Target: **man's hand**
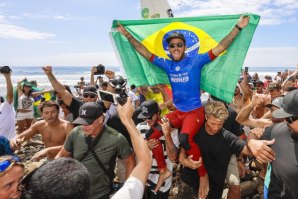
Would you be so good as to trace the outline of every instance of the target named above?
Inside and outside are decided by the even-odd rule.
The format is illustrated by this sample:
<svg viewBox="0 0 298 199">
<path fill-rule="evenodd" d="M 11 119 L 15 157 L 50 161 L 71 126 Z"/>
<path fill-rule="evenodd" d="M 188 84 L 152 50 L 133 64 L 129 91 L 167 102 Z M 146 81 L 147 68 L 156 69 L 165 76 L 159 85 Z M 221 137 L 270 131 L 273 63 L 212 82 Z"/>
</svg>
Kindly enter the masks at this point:
<svg viewBox="0 0 298 199">
<path fill-rule="evenodd" d="M 44 72 L 47 76 L 52 76 L 53 75 L 52 72 L 52 67 L 48 65 L 44 67 L 42 67 L 42 68 Z"/>
<path fill-rule="evenodd" d="M 264 140 L 260 140 L 250 139 L 247 144 L 248 146 L 248 147 L 253 155 L 260 163 L 264 163 L 273 162 L 271 161 L 275 160 L 275 154 L 273 150 L 269 146 L 275 143 L 275 139 L 269 140 L 271 141 Z"/>
<path fill-rule="evenodd" d="M 207 172 L 204 176 L 200 177 L 200 184 L 198 192 L 198 199 L 205 199 L 207 197 L 209 190 L 209 180 Z"/>
<path fill-rule="evenodd" d="M 125 29 L 123 25 L 118 22 L 117 30 L 123 35 L 126 37 L 129 35 L 129 32 Z"/>
<path fill-rule="evenodd" d="M 166 118 L 162 118 L 161 121 L 160 126 L 161 124 L 163 134 L 165 135 L 163 136 L 168 136 L 166 135 L 170 134 L 171 130 L 171 128 L 169 120 Z"/>
<path fill-rule="evenodd" d="M 3 76 L 7 79 L 9 79 L 11 76 L 11 72 L 7 73 L 0 73 L 4 75 Z"/>
<path fill-rule="evenodd" d="M 20 149 L 21 145 L 24 141 L 24 138 L 20 139 L 21 138 L 14 138 L 10 140 L 10 146 L 13 151 Z"/>
<path fill-rule="evenodd" d="M 251 17 L 242 15 L 238 21 L 237 24 L 240 28 L 243 28 L 247 26 L 249 22 L 250 18 Z"/>
<path fill-rule="evenodd" d="M 105 73 L 105 74 L 108 78 L 110 80 L 114 78 L 115 76 L 115 72 L 110 70 L 106 70 Z"/>
<path fill-rule="evenodd" d="M 147 139 L 147 144 L 149 149 L 151 150 L 159 145 L 159 141 L 156 139 L 149 139 L 148 141 Z"/>
<path fill-rule="evenodd" d="M 97 72 L 97 67 L 96 66 L 92 66 L 91 70 L 91 74 L 95 75 L 93 74 Z"/>
<path fill-rule="evenodd" d="M 117 107 L 117 111 L 120 118 L 123 124 L 128 121 L 131 120 L 132 120 L 132 118 L 134 111 L 133 105 L 130 97 L 128 97 L 127 100 L 127 102 L 123 105 L 118 104 Z"/>
<path fill-rule="evenodd" d="M 47 151 L 48 153 L 47 148 L 46 148 L 44 149 L 43 149 L 40 151 L 34 154 L 34 156 L 29 160 L 32 161 L 38 161 L 42 158 L 47 156 Z"/>
</svg>

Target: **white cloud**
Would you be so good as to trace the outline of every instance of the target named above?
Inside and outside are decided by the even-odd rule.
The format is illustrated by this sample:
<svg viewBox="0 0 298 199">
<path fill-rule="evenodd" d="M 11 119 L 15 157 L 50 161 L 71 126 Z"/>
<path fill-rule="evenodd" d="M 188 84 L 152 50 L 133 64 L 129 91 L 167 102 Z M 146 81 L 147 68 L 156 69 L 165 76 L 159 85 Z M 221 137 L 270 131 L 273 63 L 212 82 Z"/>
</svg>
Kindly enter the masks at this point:
<svg viewBox="0 0 298 199">
<path fill-rule="evenodd" d="M 292 66 L 296 66 L 298 62 L 297 56 L 298 48 L 298 47 L 265 47 L 261 48 L 250 48 L 247 54 L 246 59 L 244 65 L 247 66 L 269 66 L 273 67 L 288 66 L 286 67 Z"/>
<path fill-rule="evenodd" d="M 174 11 L 174 16 L 177 17 L 191 16 L 214 15 L 225 15 L 229 14 L 254 13 L 260 15 L 261 19 L 260 24 L 267 25 L 274 25 L 284 23 L 286 22 L 297 23 L 297 20 L 294 16 L 297 14 L 298 2 L 297 0 L 249 0 L 251 1 L 243 0 L 238 0 L 234 1 L 228 0 L 220 0 L 222 1 L 214 0 L 168 0 L 169 4 Z M 291 21 L 287 21 L 289 17 L 292 18 Z"/>
<path fill-rule="evenodd" d="M 44 33 L 31 30 L 21 27 L 9 24 L 3 23 L 1 23 L 1 18 L 0 20 L 0 38 L 16 39 L 31 40 L 40 40 L 47 39 L 55 37 L 55 34 L 48 33 Z"/>
<path fill-rule="evenodd" d="M 49 19 L 60 20 L 64 21 L 72 19 L 70 18 L 72 17 L 60 15 L 56 14 L 56 15 L 40 13 L 31 13 L 27 12 L 22 15 L 25 17 L 36 19 Z"/>
</svg>

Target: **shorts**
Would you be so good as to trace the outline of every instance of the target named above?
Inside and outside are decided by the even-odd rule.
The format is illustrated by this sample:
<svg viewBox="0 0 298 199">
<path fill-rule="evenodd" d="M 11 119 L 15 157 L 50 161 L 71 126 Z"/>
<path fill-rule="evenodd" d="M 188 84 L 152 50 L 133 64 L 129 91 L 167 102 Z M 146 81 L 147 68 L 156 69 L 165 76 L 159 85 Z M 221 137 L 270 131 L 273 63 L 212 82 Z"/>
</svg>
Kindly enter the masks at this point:
<svg viewBox="0 0 298 199">
<path fill-rule="evenodd" d="M 16 117 L 16 121 L 19 121 L 29 119 L 33 119 L 34 117 L 34 111 L 29 111 L 31 112 L 24 112 L 26 113 L 21 112 L 17 112 Z"/>
<path fill-rule="evenodd" d="M 226 183 L 230 185 L 240 185 L 240 181 L 239 172 L 238 168 L 237 163 L 236 155 L 232 155 L 229 162 L 227 172 L 226 179 Z"/>
</svg>

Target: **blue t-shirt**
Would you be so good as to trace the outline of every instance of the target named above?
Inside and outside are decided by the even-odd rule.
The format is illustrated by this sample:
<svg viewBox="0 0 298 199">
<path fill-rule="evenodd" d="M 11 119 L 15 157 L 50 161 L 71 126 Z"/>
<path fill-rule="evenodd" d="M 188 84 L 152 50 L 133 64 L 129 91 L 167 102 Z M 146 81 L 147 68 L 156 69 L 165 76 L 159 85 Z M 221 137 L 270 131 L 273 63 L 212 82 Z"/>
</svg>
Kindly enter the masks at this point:
<svg viewBox="0 0 298 199">
<path fill-rule="evenodd" d="M 185 57 L 181 60 L 176 62 L 171 60 L 165 59 L 161 57 L 155 56 L 152 61 L 152 63 L 161 68 L 167 73 L 170 82 L 172 87 L 173 93 L 173 101 L 177 109 L 184 112 L 188 112 L 195 109 L 201 107 L 200 92 L 200 84 L 201 70 L 204 65 L 212 61 L 207 51 L 207 53 L 202 54 L 198 54 L 194 56 L 190 57 Z"/>
</svg>

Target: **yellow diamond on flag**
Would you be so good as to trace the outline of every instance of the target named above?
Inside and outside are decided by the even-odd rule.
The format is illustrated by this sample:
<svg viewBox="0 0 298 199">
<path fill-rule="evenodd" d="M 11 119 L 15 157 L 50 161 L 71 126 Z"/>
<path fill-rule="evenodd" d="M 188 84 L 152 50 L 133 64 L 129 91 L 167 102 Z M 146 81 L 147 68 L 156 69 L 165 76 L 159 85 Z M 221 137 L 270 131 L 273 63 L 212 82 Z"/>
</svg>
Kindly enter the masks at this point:
<svg viewBox="0 0 298 199">
<path fill-rule="evenodd" d="M 146 46 L 149 51 L 158 56 L 170 59 L 167 52 L 168 50 L 168 46 L 165 41 L 169 34 L 167 33 L 177 31 L 185 36 L 187 46 L 186 53 L 188 53 L 192 51 L 197 51 L 194 53 L 199 53 L 199 54 L 207 52 L 218 45 L 218 42 L 213 39 L 208 33 L 201 29 L 184 23 L 182 22 L 173 22 L 168 25 L 149 36 L 142 41 L 142 43 Z M 196 37 L 198 38 L 196 42 Z M 168 34 L 167 36 L 165 35 Z"/>
</svg>

